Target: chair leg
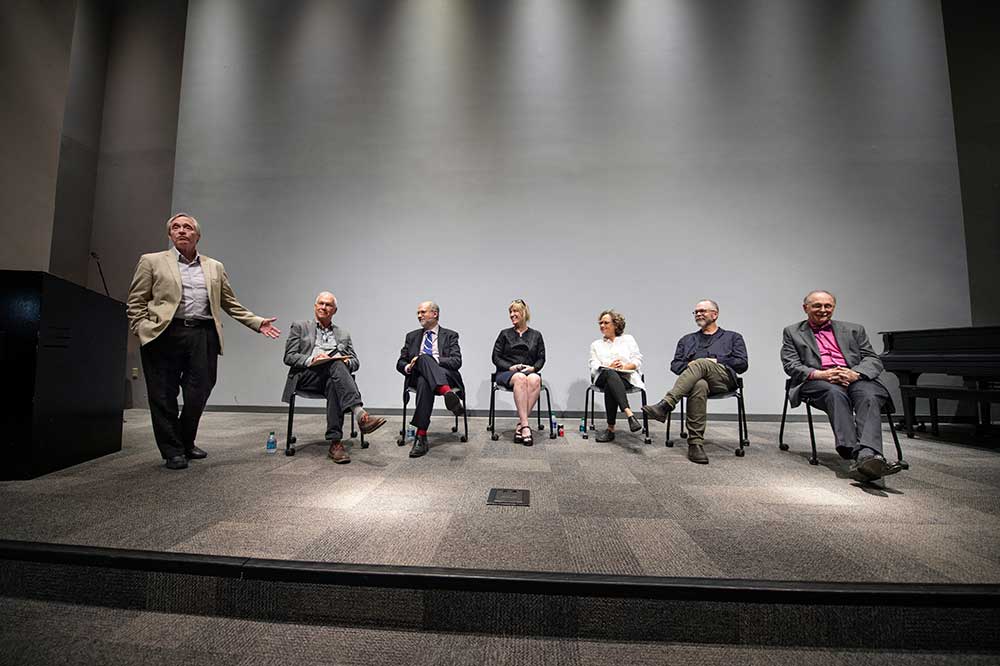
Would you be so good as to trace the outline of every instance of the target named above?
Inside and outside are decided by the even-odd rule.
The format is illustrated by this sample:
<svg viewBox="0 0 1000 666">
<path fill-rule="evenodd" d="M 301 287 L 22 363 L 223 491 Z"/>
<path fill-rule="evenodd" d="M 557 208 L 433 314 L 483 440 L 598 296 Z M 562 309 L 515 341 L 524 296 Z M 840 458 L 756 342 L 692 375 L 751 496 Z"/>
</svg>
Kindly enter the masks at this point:
<svg viewBox="0 0 1000 666">
<path fill-rule="evenodd" d="M 893 439 L 897 454 L 897 460 L 902 469 L 907 470 L 910 468 L 909 463 L 904 460 L 898 436 L 893 421 L 893 415 L 890 413 L 886 413 L 889 423 L 891 435 Z"/>
<path fill-rule="evenodd" d="M 645 410 L 641 410 L 643 417 L 643 424 L 644 444 L 651 444 L 651 439 L 649 431 L 649 427 L 648 416 Z M 645 389 L 640 390 L 642 408 L 647 405 L 647 395 Z"/>
<path fill-rule="evenodd" d="M 738 422 L 739 446 L 734 453 L 738 457 L 745 457 L 745 452 L 744 447 L 749 444 L 748 437 L 748 433 L 746 432 L 745 413 L 742 393 L 737 392 Z"/>
<path fill-rule="evenodd" d="M 496 431 L 495 418 L 495 397 L 497 389 L 496 383 L 494 382 L 491 387 L 490 402 L 490 409 L 487 429 L 491 434 L 491 441 L 496 441 L 500 438 Z"/>
<path fill-rule="evenodd" d="M 681 439 L 688 439 L 688 434 L 686 430 L 685 408 L 685 404 L 686 400 L 685 397 L 681 397 L 679 405 L 680 406 L 679 421 L 680 435 Z"/>
<path fill-rule="evenodd" d="M 290 397 L 289 404 L 285 454 L 287 456 L 291 456 L 295 455 L 295 446 L 294 448 L 295 439 L 293 435 L 293 424 L 294 414 L 295 396 L 294 391 Z"/>
<path fill-rule="evenodd" d="M 406 417 L 408 397 L 405 387 L 403 391 L 402 410 L 402 424 L 397 441 L 397 446 L 403 446 L 406 442 L 405 438 L 406 432 Z"/>
<path fill-rule="evenodd" d="M 778 441 L 780 450 L 785 451 L 789 449 L 788 445 L 784 443 L 783 436 L 789 399 L 787 389 L 785 395 L 779 431 Z"/>
<path fill-rule="evenodd" d="M 464 434 L 461 436 L 460 441 L 464 443 L 468 441 L 468 409 L 463 409 Z M 462 396 L 463 406 L 465 405 L 465 401 L 466 395 L 464 391 L 462 391 Z M 457 425 L 458 417 L 456 414 L 456 431 L 457 429 Z"/>
<path fill-rule="evenodd" d="M 812 454 L 809 461 L 811 465 L 818 465 L 818 460 L 816 448 L 816 444 L 813 423 L 811 409 L 808 403 L 806 403 L 806 411 L 811 443 L 811 448 Z"/>
<path fill-rule="evenodd" d="M 357 429 L 353 410 L 350 411 L 351 419 L 351 429 L 350 436 L 352 439 L 357 437 L 358 433 Z"/>
<path fill-rule="evenodd" d="M 590 431 L 596 431 L 595 420 L 595 406 L 596 392 L 591 386 L 590 393 Z"/>
<path fill-rule="evenodd" d="M 584 430 L 582 435 L 583 439 L 589 439 L 589 431 L 586 424 L 588 416 L 588 405 L 590 401 L 590 397 L 592 389 L 592 387 L 588 387 L 585 392 L 585 401 L 583 413 L 584 426 Z M 551 423 L 551 417 L 550 420 Z"/>
<path fill-rule="evenodd" d="M 552 415 L 551 396 L 547 386 L 542 388 L 544 389 L 546 395 L 547 405 L 548 420 L 551 425 L 552 419 Z M 558 436 L 556 432 L 552 432 L 550 427 L 549 439 L 554 439 Z"/>
<path fill-rule="evenodd" d="M 671 429 L 672 423 L 672 410 L 667 413 L 666 429 L 665 444 L 666 447 L 674 447 L 674 440 L 670 436 Z"/>
</svg>

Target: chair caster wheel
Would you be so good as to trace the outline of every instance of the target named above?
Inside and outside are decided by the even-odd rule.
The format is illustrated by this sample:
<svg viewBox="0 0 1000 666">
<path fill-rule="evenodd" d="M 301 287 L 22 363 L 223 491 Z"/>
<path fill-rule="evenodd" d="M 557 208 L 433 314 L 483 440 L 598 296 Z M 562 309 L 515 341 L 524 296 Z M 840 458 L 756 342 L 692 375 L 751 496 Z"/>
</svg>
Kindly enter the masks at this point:
<svg viewBox="0 0 1000 666">
<path fill-rule="evenodd" d="M 543 432 L 545 429 L 545 427 L 543 426 L 539 426 L 538 428 L 538 432 Z"/>
<path fill-rule="evenodd" d="M 687 439 L 688 435 L 687 432 L 681 432 L 680 435 L 681 439 Z"/>
<path fill-rule="evenodd" d="M 285 455 L 288 456 L 294 456 L 297 450 L 293 447 L 287 447 L 285 451 Z"/>
<path fill-rule="evenodd" d="M 402 436 L 396 440 L 397 445 L 401 447 L 405 445 L 405 440 Z"/>
<path fill-rule="evenodd" d="M 290 445 L 294 445 L 297 441 L 297 437 L 293 436 L 292 436 L 288 438 L 288 442 Z"/>
<path fill-rule="evenodd" d="M 815 466 L 817 466 L 819 463 L 820 462 L 816 459 L 810 459 L 809 464 Z"/>
<path fill-rule="evenodd" d="M 909 463 L 903 460 L 899 460 L 898 463 L 901 469 L 906 470 L 908 470 L 910 467 Z"/>
<path fill-rule="evenodd" d="M 460 441 L 464 443 L 468 441 L 468 437 L 464 435 L 460 437 Z"/>
<path fill-rule="evenodd" d="M 784 443 L 780 443 L 782 444 L 779 444 L 779 449 L 783 451 L 788 451 L 790 446 Z"/>
<path fill-rule="evenodd" d="M 651 438 L 647 437 L 643 439 L 644 443 L 644 444 L 648 445 L 651 444 Z"/>
<path fill-rule="evenodd" d="M 353 431 L 349 434 L 352 439 L 357 437 L 358 436 L 358 432 L 357 431 Z"/>
<path fill-rule="evenodd" d="M 674 445 L 674 440 L 670 439 L 665 441 L 665 446 L 669 448 L 672 448 Z"/>
<path fill-rule="evenodd" d="M 556 439 L 557 437 L 558 436 L 554 433 L 550 433 L 549 438 L 550 439 Z"/>
<path fill-rule="evenodd" d="M 492 433 L 491 436 L 491 440 L 494 441 L 498 441 L 499 437 L 499 435 L 495 433 Z"/>
<path fill-rule="evenodd" d="M 745 451 L 742 449 L 736 449 L 735 452 L 736 457 L 741 457 L 741 458 L 745 456 Z"/>
<path fill-rule="evenodd" d="M 586 433 L 585 432 L 582 436 L 583 439 L 585 440 L 589 439 L 589 435 Z"/>
<path fill-rule="evenodd" d="M 458 431 L 458 427 L 457 426 L 453 426 L 451 429 L 452 434 L 453 433 L 455 433 Z"/>
<path fill-rule="evenodd" d="M 361 445 L 361 449 L 365 449 L 369 448 L 369 443 L 366 441 L 362 441 L 360 447 Z"/>
</svg>

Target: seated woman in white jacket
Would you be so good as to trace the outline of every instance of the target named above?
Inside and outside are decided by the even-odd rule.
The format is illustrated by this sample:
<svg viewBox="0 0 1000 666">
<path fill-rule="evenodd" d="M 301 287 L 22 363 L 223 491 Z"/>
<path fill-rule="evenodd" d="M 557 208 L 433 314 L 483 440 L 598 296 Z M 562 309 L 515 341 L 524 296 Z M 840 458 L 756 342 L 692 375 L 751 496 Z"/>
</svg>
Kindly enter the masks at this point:
<svg viewBox="0 0 1000 666">
<path fill-rule="evenodd" d="M 622 315 L 613 310 L 606 310 L 601 313 L 598 323 L 603 337 L 591 343 L 589 363 L 592 383 L 603 390 L 607 419 L 607 429 L 596 437 L 596 442 L 606 442 L 613 441 L 617 413 L 622 410 L 627 418 L 630 431 L 636 432 L 642 429 L 642 425 L 634 415 L 629 406 L 626 390 L 628 384 L 637 388 L 644 388 L 641 378 L 641 370 L 642 356 L 635 340 L 632 335 L 623 335 L 625 320 Z"/>
</svg>

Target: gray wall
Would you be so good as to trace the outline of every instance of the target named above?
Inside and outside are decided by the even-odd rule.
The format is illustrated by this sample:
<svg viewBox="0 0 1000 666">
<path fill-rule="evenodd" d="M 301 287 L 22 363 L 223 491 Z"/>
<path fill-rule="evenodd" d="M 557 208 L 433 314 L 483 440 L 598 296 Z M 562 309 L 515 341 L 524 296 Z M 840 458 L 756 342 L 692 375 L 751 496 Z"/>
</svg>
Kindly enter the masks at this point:
<svg viewBox="0 0 1000 666">
<path fill-rule="evenodd" d="M 0 103 L 0 127 L 5 128 L 3 149 L 0 153 L 0 197 L 5 211 L 0 218 L 0 232 L 5 240 L 0 245 L 0 266 L 6 269 L 25 270 L 48 270 L 52 237 L 55 192 L 59 159 L 60 140 L 67 94 L 76 2 L 69 0 L 12 0 L 0 6 L 0 79 L 3 83 L 4 94 Z"/>
<path fill-rule="evenodd" d="M 331 288 L 341 301 L 337 319 L 352 330 L 363 362 L 359 380 L 369 406 L 397 407 L 401 382 L 392 367 L 419 300 L 432 297 L 442 305 L 442 323 L 461 332 L 471 407 L 486 407 L 491 347 L 513 297 L 526 299 L 551 351 L 547 374 L 558 408 L 580 409 L 597 313 L 609 305 L 621 310 L 646 357 L 645 374 L 654 395 L 673 381 L 666 368 L 678 336 L 692 330 L 691 305 L 704 296 L 721 302 L 721 324 L 744 333 L 752 356 L 748 387 L 750 412 L 780 412 L 783 376 L 777 359 L 781 327 L 801 318 L 801 295 L 817 285 L 838 293 L 838 318 L 866 324 L 880 350 L 877 330 L 969 325 L 969 296 L 959 187 L 941 12 L 937 2 L 693 2 L 557 3 L 547 2 L 257 3 L 232 1 L 190 2 L 172 207 L 193 212 L 205 226 L 201 250 L 224 261 L 244 305 L 282 320 L 309 317 L 315 292 Z M 213 404 L 277 404 L 282 383 L 281 346 L 231 323 Z"/>
</svg>

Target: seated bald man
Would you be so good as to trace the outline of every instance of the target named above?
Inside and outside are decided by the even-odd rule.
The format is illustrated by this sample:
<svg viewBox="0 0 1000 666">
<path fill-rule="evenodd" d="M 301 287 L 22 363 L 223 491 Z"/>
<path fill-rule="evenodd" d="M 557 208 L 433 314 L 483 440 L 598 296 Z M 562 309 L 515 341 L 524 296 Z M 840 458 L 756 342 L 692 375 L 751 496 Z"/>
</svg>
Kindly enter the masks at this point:
<svg viewBox="0 0 1000 666">
<path fill-rule="evenodd" d="M 354 350 L 350 333 L 345 329 L 332 323 L 332 319 L 338 308 L 336 298 L 332 293 L 324 291 L 317 296 L 314 305 L 314 319 L 295 321 L 291 325 L 284 356 L 284 363 L 290 367 L 282 399 L 288 403 L 296 388 L 325 394 L 327 402 L 327 426 L 325 438 L 331 442 L 328 454 L 336 464 L 350 463 L 350 456 L 343 444 L 343 415 L 345 410 L 352 411 L 362 433 L 371 434 L 386 422 L 384 418 L 372 416 L 364 410 L 361 395 L 352 374 L 359 369 L 360 363 Z"/>
<path fill-rule="evenodd" d="M 858 324 L 832 320 L 837 298 L 828 291 L 815 290 L 805 296 L 802 307 L 808 319 L 784 328 L 781 358 L 784 370 L 793 383 L 789 396 L 790 404 L 795 407 L 805 400 L 827 413 L 833 429 L 837 452 L 846 460 L 854 460 L 850 472 L 861 480 L 873 480 L 902 471 L 898 463 L 887 463 L 882 452 L 882 434 L 881 411 L 884 404 L 892 402 L 886 387 L 877 379 L 883 370 L 883 364 L 871 345 L 864 327 Z"/>
<path fill-rule="evenodd" d="M 709 460 L 703 448 L 707 417 L 707 400 L 709 395 L 731 392 L 735 389 L 737 376 L 748 370 L 748 357 L 744 339 L 739 333 L 723 329 L 717 325 L 719 306 L 714 300 L 702 300 L 694 306 L 693 316 L 699 330 L 684 336 L 678 341 L 671 369 L 678 377 L 672 389 L 656 404 L 643 407 L 643 411 L 651 418 L 663 422 L 683 397 L 687 397 L 688 459 L 697 464 L 707 464 Z"/>
<path fill-rule="evenodd" d="M 409 454 L 412 459 L 428 453 L 427 435 L 435 396 L 442 395 L 449 410 L 459 417 L 464 413 L 464 406 L 455 388 L 462 390 L 463 384 L 459 370 L 462 364 L 458 332 L 439 326 L 440 308 L 434 301 L 426 301 L 418 304 L 417 315 L 420 328 L 406 334 L 397 363 L 397 370 L 407 377 L 406 384 L 416 390 L 414 413 L 411 423 L 416 428 L 416 438 Z"/>
</svg>

